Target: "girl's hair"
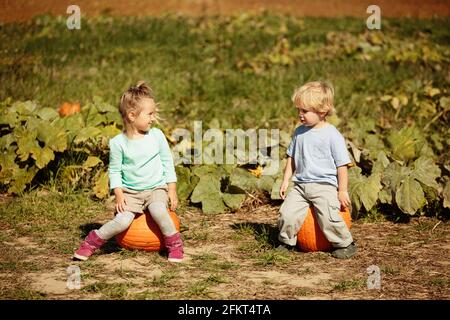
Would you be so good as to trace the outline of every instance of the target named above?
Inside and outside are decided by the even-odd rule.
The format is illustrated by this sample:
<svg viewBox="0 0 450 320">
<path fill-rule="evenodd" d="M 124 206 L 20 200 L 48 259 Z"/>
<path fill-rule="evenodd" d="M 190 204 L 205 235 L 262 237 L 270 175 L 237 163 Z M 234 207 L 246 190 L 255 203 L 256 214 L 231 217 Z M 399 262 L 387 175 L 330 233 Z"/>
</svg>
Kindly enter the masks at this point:
<svg viewBox="0 0 450 320">
<path fill-rule="evenodd" d="M 300 107 L 316 112 L 326 112 L 326 115 L 330 115 L 334 113 L 334 90 L 333 86 L 329 83 L 324 81 L 315 81 L 313 82 L 309 82 L 300 87 L 295 90 L 293 95 L 292 100 L 296 107 Z"/>
<path fill-rule="evenodd" d="M 129 112 L 133 112 L 137 115 L 141 112 L 142 108 L 140 103 L 141 99 L 145 98 L 155 99 L 152 89 L 143 81 L 139 81 L 135 86 L 131 86 L 128 90 L 123 93 L 120 99 L 119 108 L 124 124 L 124 130 L 127 131 L 130 127 L 131 123 L 128 117 Z M 156 122 L 158 122 L 158 117 L 156 117 Z"/>
</svg>

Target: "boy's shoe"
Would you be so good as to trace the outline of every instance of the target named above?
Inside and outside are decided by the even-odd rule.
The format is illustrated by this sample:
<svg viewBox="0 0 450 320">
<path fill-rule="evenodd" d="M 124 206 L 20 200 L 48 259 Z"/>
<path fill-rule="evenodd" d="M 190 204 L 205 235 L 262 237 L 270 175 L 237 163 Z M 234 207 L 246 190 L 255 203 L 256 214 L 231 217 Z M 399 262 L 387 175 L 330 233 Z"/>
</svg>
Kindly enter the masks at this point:
<svg viewBox="0 0 450 320">
<path fill-rule="evenodd" d="M 280 243 L 275 249 L 276 250 L 282 252 L 294 251 L 295 250 L 295 246 L 292 246 L 284 243 Z"/>
<path fill-rule="evenodd" d="M 339 259 L 348 259 L 352 257 L 356 252 L 357 251 L 357 247 L 355 243 L 353 241 L 350 245 L 344 248 L 340 248 L 336 249 L 332 252 L 332 256 Z"/>
<path fill-rule="evenodd" d="M 80 245 L 79 249 L 75 252 L 73 257 L 77 259 L 85 261 L 86 260 L 99 248 L 107 241 L 102 239 L 96 234 L 95 230 L 93 230 L 89 232 L 89 233 L 82 244 Z"/>
<path fill-rule="evenodd" d="M 171 236 L 165 237 L 165 243 L 168 253 L 168 261 L 173 262 L 182 262 L 183 258 L 183 242 L 181 238 L 181 234 L 179 232 Z"/>
</svg>

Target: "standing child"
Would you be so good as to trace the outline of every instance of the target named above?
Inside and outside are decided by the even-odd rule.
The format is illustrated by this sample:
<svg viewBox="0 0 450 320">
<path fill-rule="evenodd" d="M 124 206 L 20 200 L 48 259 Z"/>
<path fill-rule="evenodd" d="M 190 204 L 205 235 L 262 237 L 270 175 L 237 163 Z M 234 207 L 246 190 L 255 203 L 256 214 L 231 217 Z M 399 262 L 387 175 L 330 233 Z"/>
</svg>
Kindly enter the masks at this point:
<svg viewBox="0 0 450 320">
<path fill-rule="evenodd" d="M 149 209 L 150 214 L 159 227 L 163 235 L 168 253 L 168 260 L 172 262 L 181 262 L 183 258 L 183 242 L 168 212 L 168 201 L 170 201 L 171 209 L 175 210 L 178 204 L 176 185 L 177 180 L 171 153 L 167 140 L 161 130 L 150 126 L 157 121 L 156 106 L 152 90 L 142 81 L 129 89 L 123 94 L 120 100 L 119 108 L 124 124 L 124 132 L 109 140 L 110 156 L 109 172 L 110 188 L 114 190 L 116 215 L 114 219 L 108 222 L 98 229 L 91 231 L 74 255 L 77 259 L 86 260 L 109 239 L 127 229 L 133 221 L 136 213 L 143 213 L 144 209 Z"/>
<path fill-rule="evenodd" d="M 280 216 L 278 220 L 280 246 L 277 248 L 284 250 L 293 248 L 297 242 L 297 234 L 303 223 L 310 205 L 314 206 L 318 223 L 325 236 L 334 248 L 332 255 L 337 258 L 344 259 L 352 257 L 357 250 L 350 232 L 339 213 L 341 206 L 347 207 L 351 204 L 348 192 L 348 180 L 347 165 L 351 163 L 347 151 L 344 138 L 337 129 L 326 121 L 326 116 L 332 114 L 333 110 L 334 91 L 331 85 L 323 82 L 310 82 L 295 90 L 292 99 L 303 124 L 296 129 L 287 151 L 288 158 L 281 187 L 279 193 L 284 202 L 280 209 Z M 286 197 L 285 193 L 292 175 L 294 184 L 292 191 Z"/>
</svg>

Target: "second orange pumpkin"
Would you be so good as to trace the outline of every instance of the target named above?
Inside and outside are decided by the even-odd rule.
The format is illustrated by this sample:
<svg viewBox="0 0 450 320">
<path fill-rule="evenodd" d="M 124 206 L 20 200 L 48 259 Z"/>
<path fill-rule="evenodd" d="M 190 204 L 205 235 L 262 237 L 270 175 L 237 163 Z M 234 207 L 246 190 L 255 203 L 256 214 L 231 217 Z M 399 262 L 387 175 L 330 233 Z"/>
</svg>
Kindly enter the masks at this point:
<svg viewBox="0 0 450 320">
<path fill-rule="evenodd" d="M 318 251 L 330 251 L 332 247 L 331 243 L 326 239 L 321 229 L 320 228 L 315 215 L 312 210 L 311 206 L 308 210 L 307 215 L 303 224 L 301 228 L 298 233 L 297 244 L 299 248 L 303 251 L 307 252 Z M 345 222 L 348 228 L 352 227 L 351 226 L 351 214 L 348 208 L 343 211 L 338 212 Z"/>
<path fill-rule="evenodd" d="M 128 249 L 136 249 L 148 251 L 159 251 L 164 248 L 164 238 L 158 226 L 148 212 L 145 214 L 140 214 L 136 216 L 128 229 L 116 236 L 117 243 L 122 247 Z M 174 223 L 178 233 L 180 229 L 180 222 L 174 211 L 169 210 L 170 217 Z"/>
</svg>

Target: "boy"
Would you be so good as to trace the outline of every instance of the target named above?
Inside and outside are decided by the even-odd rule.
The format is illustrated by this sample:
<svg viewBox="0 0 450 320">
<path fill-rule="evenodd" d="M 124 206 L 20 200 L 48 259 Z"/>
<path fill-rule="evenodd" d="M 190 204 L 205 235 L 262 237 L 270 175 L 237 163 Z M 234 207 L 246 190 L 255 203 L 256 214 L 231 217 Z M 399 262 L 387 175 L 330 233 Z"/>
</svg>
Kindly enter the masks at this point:
<svg viewBox="0 0 450 320">
<path fill-rule="evenodd" d="M 344 138 L 337 129 L 326 121 L 326 116 L 332 114 L 334 110 L 334 91 L 331 85 L 319 81 L 307 83 L 295 91 L 292 97 L 295 106 L 298 110 L 299 117 L 303 124 L 296 129 L 287 152 L 288 158 L 280 191 L 280 196 L 284 201 L 280 209 L 280 216 L 278 220 L 279 234 L 278 238 L 281 243 L 278 249 L 284 250 L 294 248 L 297 241 L 297 235 L 305 218 L 310 204 L 314 206 L 319 225 L 327 239 L 334 247 L 333 256 L 340 259 L 347 259 L 352 257 L 357 250 L 350 232 L 345 223 L 339 214 L 340 206 L 347 207 L 351 204 L 348 192 L 348 182 L 347 165 L 351 162 L 348 156 Z M 292 175 L 294 184 L 292 191 L 286 197 L 285 193 Z"/>
</svg>

